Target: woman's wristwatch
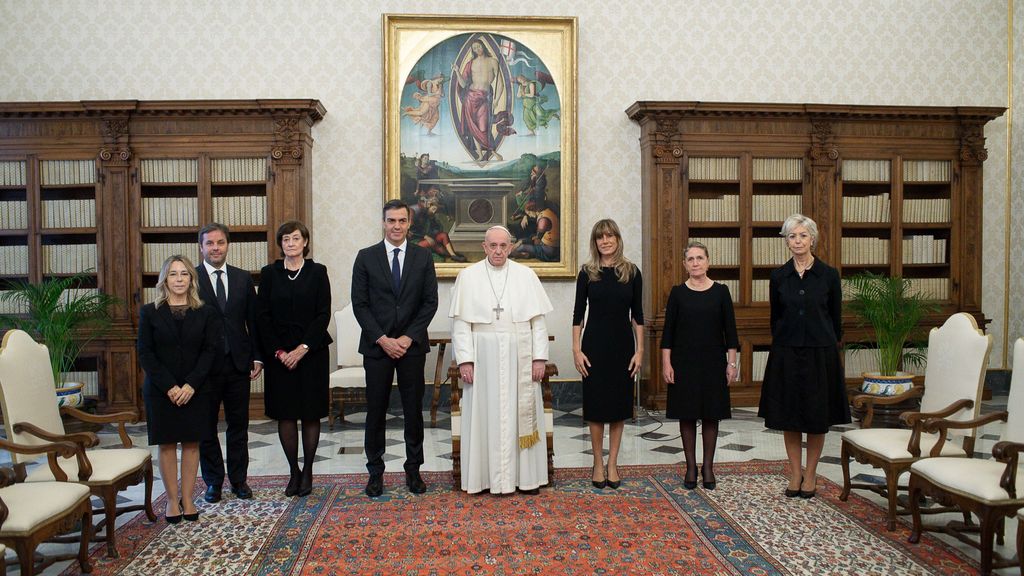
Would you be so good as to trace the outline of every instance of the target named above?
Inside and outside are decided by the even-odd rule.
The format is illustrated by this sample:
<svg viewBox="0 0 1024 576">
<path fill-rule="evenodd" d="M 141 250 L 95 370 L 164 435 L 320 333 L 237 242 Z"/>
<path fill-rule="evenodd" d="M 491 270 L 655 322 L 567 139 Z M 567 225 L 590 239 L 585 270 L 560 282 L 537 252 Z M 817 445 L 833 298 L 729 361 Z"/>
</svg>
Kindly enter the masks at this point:
<svg viewBox="0 0 1024 576">
<path fill-rule="evenodd" d="M 729 365 L 728 366 L 733 368 L 737 368 L 737 363 L 735 362 L 731 362 L 727 364 Z"/>
</svg>

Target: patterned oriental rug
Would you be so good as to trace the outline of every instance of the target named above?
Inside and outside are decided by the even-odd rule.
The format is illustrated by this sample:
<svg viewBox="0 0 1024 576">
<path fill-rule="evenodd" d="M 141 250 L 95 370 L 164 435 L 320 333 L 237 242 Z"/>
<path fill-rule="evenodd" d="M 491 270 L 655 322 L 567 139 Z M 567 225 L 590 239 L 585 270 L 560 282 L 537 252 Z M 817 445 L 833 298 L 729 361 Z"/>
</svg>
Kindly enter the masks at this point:
<svg viewBox="0 0 1024 576">
<path fill-rule="evenodd" d="M 540 495 L 472 496 L 452 490 L 450 472 L 424 473 L 430 491 L 417 497 L 406 490 L 403 473 L 387 473 L 385 496 L 373 501 L 363 494 L 366 474 L 316 476 L 313 495 L 303 499 L 283 497 L 284 477 L 249 478 L 256 499 L 241 502 L 225 491 L 225 501 L 209 506 L 196 494 L 202 514 L 199 523 L 149 523 L 141 513 L 118 530 L 119 559 L 107 559 L 102 544 L 92 550 L 93 574 L 148 575 L 497 574 L 735 574 L 892 575 L 977 573 L 978 563 L 926 533 L 918 545 L 906 543 L 910 525 L 903 521 L 893 533 L 883 530 L 886 516 L 880 507 L 854 494 L 847 503 L 838 502 L 839 486 L 819 477 L 817 498 L 787 499 L 781 494 L 787 482 L 783 462 L 718 463 L 718 488 L 713 491 L 684 489 L 679 466 L 622 466 L 623 483 L 619 490 L 595 490 L 590 484 L 590 469 L 558 469 L 554 487 L 542 490 Z M 76 564 L 63 574 L 77 574 Z M 163 498 L 154 507 L 163 510 Z"/>
</svg>

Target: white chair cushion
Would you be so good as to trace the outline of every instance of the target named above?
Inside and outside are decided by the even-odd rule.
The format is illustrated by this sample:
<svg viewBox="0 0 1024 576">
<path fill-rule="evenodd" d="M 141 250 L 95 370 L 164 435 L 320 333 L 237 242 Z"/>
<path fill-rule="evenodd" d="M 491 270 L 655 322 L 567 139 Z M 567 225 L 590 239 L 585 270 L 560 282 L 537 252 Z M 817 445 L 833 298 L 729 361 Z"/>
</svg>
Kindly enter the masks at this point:
<svg viewBox="0 0 1024 576">
<path fill-rule="evenodd" d="M 110 449 L 93 449 L 86 452 L 93 469 L 92 474 L 88 480 L 89 484 L 103 484 L 110 483 L 121 477 L 134 472 L 152 457 L 149 449 L 139 448 L 112 448 Z M 44 458 L 40 463 L 27 474 L 26 482 L 36 482 L 53 481 L 54 477 Z M 69 481 L 74 482 L 78 481 L 78 470 L 77 459 L 73 458 L 59 458 L 60 467 L 68 476 Z"/>
<path fill-rule="evenodd" d="M 911 466 L 911 473 L 919 475 L 950 492 L 970 497 L 974 499 L 989 502 L 1010 500 L 1008 493 L 998 485 L 1006 464 L 993 460 L 985 460 L 941 457 L 923 459 L 916 462 Z M 1017 500 L 1024 502 L 1024 469 L 1018 467 L 1016 487 L 1018 496 Z"/>
<path fill-rule="evenodd" d="M 82 501 L 89 498 L 89 489 L 86 485 L 69 482 L 36 482 L 32 483 L 20 483 L 0 488 L 0 496 L 9 509 L 9 515 L 0 528 L 0 536 L 21 536 L 30 533 L 42 524 L 62 515 Z"/>
<path fill-rule="evenodd" d="M 356 388 L 365 387 L 365 369 L 361 366 L 338 369 L 330 374 L 329 383 L 329 388 Z"/>
<path fill-rule="evenodd" d="M 912 431 L 904 429 L 873 428 L 852 430 L 843 433 L 842 438 L 860 450 L 874 454 L 890 461 L 915 459 L 907 449 Z M 920 443 L 921 457 L 927 457 L 938 438 L 938 434 L 922 434 Z M 954 442 L 946 442 L 941 451 L 941 456 L 967 456 L 962 447 Z"/>
</svg>

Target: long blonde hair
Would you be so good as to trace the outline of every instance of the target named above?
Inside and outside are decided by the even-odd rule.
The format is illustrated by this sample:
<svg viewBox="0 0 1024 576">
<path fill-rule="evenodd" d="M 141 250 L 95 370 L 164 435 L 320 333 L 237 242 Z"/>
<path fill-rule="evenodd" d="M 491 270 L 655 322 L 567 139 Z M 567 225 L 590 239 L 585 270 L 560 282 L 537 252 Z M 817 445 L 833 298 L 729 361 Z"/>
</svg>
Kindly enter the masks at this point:
<svg viewBox="0 0 1024 576">
<path fill-rule="evenodd" d="M 607 234 L 615 237 L 617 241 L 616 250 L 612 257 L 612 264 L 619 282 L 626 283 L 630 282 L 636 270 L 636 266 L 623 255 L 623 242 L 619 228 L 613 219 L 602 219 L 595 223 L 592 230 L 590 241 L 590 257 L 583 267 L 592 283 L 599 281 L 601 276 L 601 256 L 597 243 L 598 238 Z"/>
<path fill-rule="evenodd" d="M 155 308 L 158 308 L 166 302 L 167 298 L 166 282 L 170 266 L 175 262 L 181 262 L 185 267 L 190 277 L 190 286 L 186 295 L 189 308 L 194 309 L 200 309 L 203 305 L 203 301 L 199 298 L 197 275 L 196 268 L 187 257 L 180 255 L 174 255 L 167 258 L 162 265 L 156 288 L 156 297 L 154 303 Z"/>
</svg>

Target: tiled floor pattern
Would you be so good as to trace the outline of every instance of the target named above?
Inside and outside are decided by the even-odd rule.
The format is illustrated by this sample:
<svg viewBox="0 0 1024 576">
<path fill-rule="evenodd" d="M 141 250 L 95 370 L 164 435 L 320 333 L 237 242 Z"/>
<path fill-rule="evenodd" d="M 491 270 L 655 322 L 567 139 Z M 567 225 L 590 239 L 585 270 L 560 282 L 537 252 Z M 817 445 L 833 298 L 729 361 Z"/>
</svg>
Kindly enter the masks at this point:
<svg viewBox="0 0 1024 576">
<path fill-rule="evenodd" d="M 786 456 L 781 432 L 766 430 L 754 407 L 733 409 L 733 418 L 722 422 L 716 458 L 719 462 L 745 461 L 753 459 L 784 460 Z M 675 421 L 665 421 L 662 413 L 644 413 L 635 422 L 627 421 L 620 456 L 620 464 L 668 464 L 683 463 L 683 457 L 678 427 Z M 344 423 L 336 421 L 335 430 L 329 430 L 325 419 L 316 460 L 315 473 L 365 473 L 365 461 L 362 450 L 364 413 L 349 412 Z M 567 411 L 555 411 L 555 468 L 592 466 L 592 454 L 589 434 L 580 408 Z M 287 465 L 278 443 L 276 421 L 255 421 L 249 426 L 250 476 L 287 474 Z M 451 470 L 451 440 L 448 414 L 439 411 L 437 428 L 429 428 L 429 412 L 426 418 L 424 470 L 436 471 Z M 841 485 L 842 475 L 839 458 L 841 431 L 852 426 L 836 427 L 828 434 L 818 472 Z M 404 458 L 402 418 L 393 411 L 388 424 L 386 463 L 386 471 L 401 471 Z M 1002 422 L 984 428 L 976 446 L 977 456 L 991 458 L 991 446 L 999 439 Z M 882 481 L 879 471 L 853 462 L 851 471 L 857 481 Z M 1007 524 L 1006 546 L 998 548 L 1002 553 L 1012 555 L 1017 526 L 1015 521 Z M 145 426 L 139 425 L 129 430 L 136 445 L 146 445 Z M 142 501 L 142 488 L 136 487 L 122 494 L 121 501 Z M 999 397 L 985 403 L 984 412 L 1004 409 L 1006 397 Z M 118 442 L 115 434 L 101 433 L 102 446 Z M 67 562 L 51 566 L 44 574 L 59 574 Z M 154 486 L 154 498 L 164 490 L 158 477 Z M 996 574 L 1018 574 L 1017 570 L 1006 569 Z M 943 537 L 951 543 L 969 549 L 951 538 Z M 871 498 L 884 502 L 880 497 L 872 494 Z M 389 485 L 386 489 L 405 489 Z M 154 447 L 154 468 L 156 468 L 156 452 Z M 698 438 L 698 460 L 700 456 L 700 442 Z M 225 495 L 231 497 L 225 485 Z M 1 455 L 0 464 L 7 459 Z"/>
</svg>

